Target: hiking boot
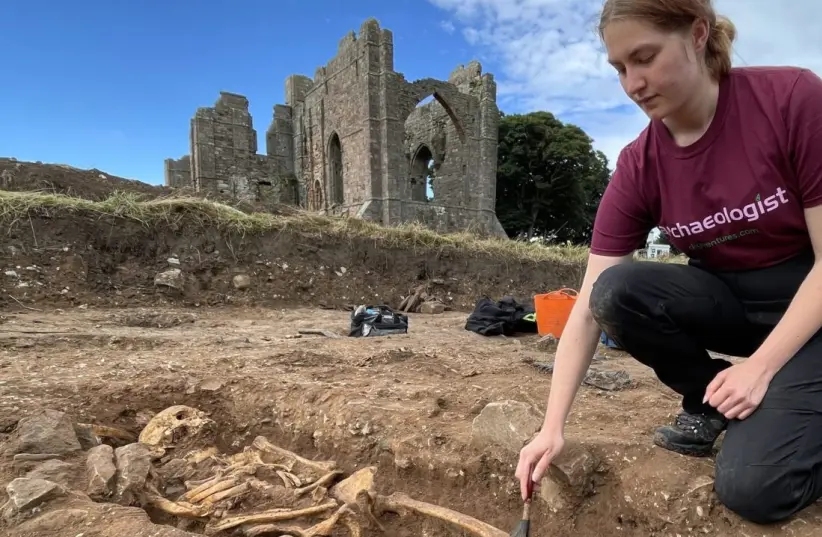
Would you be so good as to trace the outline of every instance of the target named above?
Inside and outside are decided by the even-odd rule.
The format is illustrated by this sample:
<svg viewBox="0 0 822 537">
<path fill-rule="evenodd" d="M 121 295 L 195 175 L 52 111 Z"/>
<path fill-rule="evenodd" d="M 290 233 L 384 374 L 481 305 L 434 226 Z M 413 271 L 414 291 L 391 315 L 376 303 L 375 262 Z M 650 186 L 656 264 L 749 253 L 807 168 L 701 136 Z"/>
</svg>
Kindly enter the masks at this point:
<svg viewBox="0 0 822 537">
<path fill-rule="evenodd" d="M 728 420 L 720 414 L 691 414 L 684 412 L 677 416 L 673 425 L 659 427 L 654 434 L 654 443 L 658 446 L 684 455 L 697 456 L 706 456 L 711 455 L 716 438 L 727 428 Z"/>
</svg>

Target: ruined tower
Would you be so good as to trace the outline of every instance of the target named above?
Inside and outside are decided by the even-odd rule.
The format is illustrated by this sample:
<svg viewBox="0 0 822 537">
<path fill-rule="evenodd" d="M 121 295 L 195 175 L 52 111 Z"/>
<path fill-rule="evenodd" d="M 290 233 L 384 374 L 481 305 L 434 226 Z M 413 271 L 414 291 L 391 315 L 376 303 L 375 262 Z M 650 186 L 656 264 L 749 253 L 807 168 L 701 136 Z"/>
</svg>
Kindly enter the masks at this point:
<svg viewBox="0 0 822 537">
<path fill-rule="evenodd" d="M 215 188 L 230 191 L 248 191 L 249 186 L 266 180 L 287 198 L 307 208 L 331 214 L 356 216 L 390 225 L 416 221 L 440 231 L 455 231 L 469 228 L 495 235 L 505 235 L 495 213 L 498 130 L 500 116 L 496 101 L 496 86 L 492 74 L 484 74 L 478 61 L 457 68 L 446 82 L 428 78 L 410 82 L 393 69 L 393 35 L 372 18 L 363 23 L 358 34 L 351 32 L 339 42 L 337 53 L 326 65 L 317 68 L 313 78 L 295 74 L 285 80 L 285 103 L 274 107 L 273 120 L 266 133 L 266 156 L 257 155 L 247 103 L 241 96 L 225 93 L 210 112 L 199 110 L 192 123 L 192 149 L 190 171 L 183 161 L 166 160 L 167 183 L 184 181 L 187 173 L 196 189 Z M 291 189 L 280 186 L 282 177 L 293 177 L 296 183 Z"/>
</svg>

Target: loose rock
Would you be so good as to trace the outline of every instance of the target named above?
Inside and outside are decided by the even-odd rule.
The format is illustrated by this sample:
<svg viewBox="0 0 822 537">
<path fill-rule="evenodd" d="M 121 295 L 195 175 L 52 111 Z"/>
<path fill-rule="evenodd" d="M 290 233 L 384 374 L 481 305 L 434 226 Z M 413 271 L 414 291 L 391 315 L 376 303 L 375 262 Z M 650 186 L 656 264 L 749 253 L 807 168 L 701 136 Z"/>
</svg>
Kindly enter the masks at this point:
<svg viewBox="0 0 822 537">
<path fill-rule="evenodd" d="M 150 450 L 141 443 L 134 443 L 120 447 L 115 450 L 117 476 L 116 489 L 116 501 L 122 505 L 132 505 L 137 499 L 136 494 L 143 490 L 151 467 Z"/>
<path fill-rule="evenodd" d="M 631 386 L 632 380 L 628 372 L 623 370 L 611 371 L 600 371 L 591 369 L 586 374 L 582 383 L 607 391 L 619 391 L 627 388 Z"/>
<path fill-rule="evenodd" d="M 552 353 L 556 351 L 558 344 L 558 339 L 551 334 L 548 334 L 540 339 L 537 343 L 536 346 L 539 351 Z"/>
<path fill-rule="evenodd" d="M 420 307 L 420 313 L 427 314 L 442 314 L 445 310 L 445 305 L 441 303 L 437 302 L 424 302 Z"/>
<path fill-rule="evenodd" d="M 52 459 L 41 463 L 25 475 L 26 478 L 44 480 L 50 481 L 57 484 L 65 486 L 69 486 L 75 470 L 73 465 L 56 459 Z"/>
<path fill-rule="evenodd" d="M 238 274 L 233 277 L 232 283 L 236 290 L 241 290 L 246 289 L 251 286 L 251 279 L 248 275 L 244 274 Z"/>
<path fill-rule="evenodd" d="M 57 484 L 47 480 L 27 478 L 16 478 L 7 485 L 6 489 L 9 499 L 4 508 L 4 517 L 8 518 L 13 515 L 27 511 L 55 498 L 65 495 L 67 492 L 64 488 Z"/>
<path fill-rule="evenodd" d="M 588 488 L 592 481 L 592 477 L 599 463 L 595 455 L 579 443 L 568 442 L 562 451 L 553 461 L 549 470 L 551 476 L 559 479 L 566 486 L 570 486 L 576 493 L 583 493 Z"/>
<path fill-rule="evenodd" d="M 563 488 L 557 483 L 549 477 L 544 477 L 540 483 L 539 492 L 537 497 L 544 502 L 548 509 L 555 513 L 562 511 L 569 505 L 564 495 Z"/>
<path fill-rule="evenodd" d="M 99 500 L 107 498 L 111 495 L 112 491 L 111 487 L 116 471 L 114 460 L 114 450 L 110 445 L 102 444 L 89 450 L 86 463 L 87 493 L 92 499 Z"/>
<path fill-rule="evenodd" d="M 10 443 L 7 449 L 7 453 L 12 454 L 24 453 L 41 454 L 45 453 L 59 455 L 80 451 L 81 447 L 74 430 L 74 426 L 70 419 L 63 412 L 47 409 L 38 413 L 20 420 Z"/>
<path fill-rule="evenodd" d="M 74 424 L 74 428 L 75 434 L 83 450 L 88 450 L 95 446 L 100 445 L 101 441 L 94 433 L 91 427 L 87 425 Z"/>
<path fill-rule="evenodd" d="M 184 286 L 184 279 L 182 271 L 179 269 L 175 268 L 156 274 L 154 281 L 155 286 L 166 287 L 182 291 Z"/>
<path fill-rule="evenodd" d="M 496 444 L 514 452 L 519 452 L 523 446 L 542 425 L 542 417 L 531 405 L 517 401 L 508 400 L 489 403 L 472 422 L 472 441 L 482 444 Z"/>
</svg>

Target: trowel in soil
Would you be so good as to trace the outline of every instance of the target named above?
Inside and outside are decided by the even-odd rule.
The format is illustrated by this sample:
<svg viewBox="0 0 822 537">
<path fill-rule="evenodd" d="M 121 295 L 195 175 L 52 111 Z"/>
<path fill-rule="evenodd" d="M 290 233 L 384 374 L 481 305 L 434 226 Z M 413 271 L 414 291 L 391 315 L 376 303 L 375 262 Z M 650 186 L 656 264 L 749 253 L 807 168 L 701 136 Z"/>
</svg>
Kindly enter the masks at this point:
<svg viewBox="0 0 822 537">
<path fill-rule="evenodd" d="M 530 528 L 530 512 L 534 491 L 534 482 L 529 478 L 526 490 L 526 499 L 523 507 L 522 518 L 515 529 L 511 532 L 510 537 L 528 537 Z M 533 471 L 533 468 L 529 473 L 530 476 Z"/>
</svg>

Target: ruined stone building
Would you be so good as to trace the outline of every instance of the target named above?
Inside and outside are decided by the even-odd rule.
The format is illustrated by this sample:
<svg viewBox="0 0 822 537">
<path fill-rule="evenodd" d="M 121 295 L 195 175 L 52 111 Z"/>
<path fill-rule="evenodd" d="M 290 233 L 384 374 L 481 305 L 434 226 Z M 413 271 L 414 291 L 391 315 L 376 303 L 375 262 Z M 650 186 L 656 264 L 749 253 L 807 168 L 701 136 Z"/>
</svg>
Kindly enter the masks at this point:
<svg viewBox="0 0 822 537">
<path fill-rule="evenodd" d="M 390 225 L 416 221 L 441 231 L 473 229 L 496 235 L 504 234 L 495 212 L 499 112 L 496 102 L 496 85 L 492 74 L 483 74 L 477 61 L 457 68 L 446 81 L 425 79 L 409 82 L 393 68 L 393 34 L 371 18 L 363 24 L 357 36 L 352 32 L 340 41 L 337 54 L 328 64 L 317 69 L 313 79 L 299 74 L 286 78 L 284 105 L 274 105 L 273 120 L 266 134 L 266 155 L 257 154 L 258 146 L 246 97 L 222 91 L 214 107 L 198 109 L 190 125 L 190 155 L 165 161 L 166 186 L 191 186 L 197 191 L 227 193 L 240 199 L 269 199 L 331 214 L 356 216 Z"/>
</svg>

